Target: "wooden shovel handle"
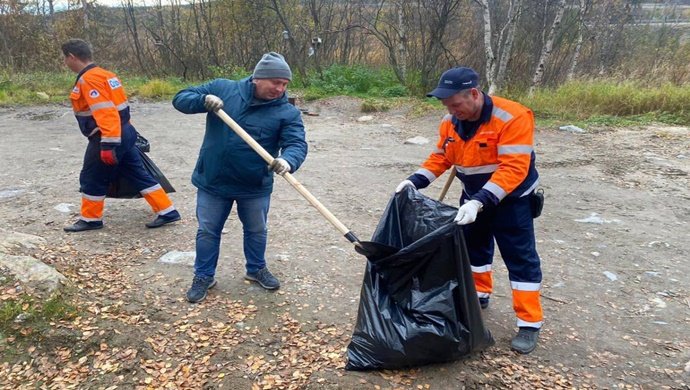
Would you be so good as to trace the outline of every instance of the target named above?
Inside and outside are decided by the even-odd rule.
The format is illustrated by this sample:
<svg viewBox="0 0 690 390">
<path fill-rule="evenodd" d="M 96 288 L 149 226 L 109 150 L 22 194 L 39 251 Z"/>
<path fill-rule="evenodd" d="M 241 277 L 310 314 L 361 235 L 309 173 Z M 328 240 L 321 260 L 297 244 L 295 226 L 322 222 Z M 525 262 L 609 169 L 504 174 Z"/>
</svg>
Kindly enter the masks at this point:
<svg viewBox="0 0 690 390">
<path fill-rule="evenodd" d="M 317 199 L 300 183 L 289 173 L 286 173 L 281 176 L 294 188 L 314 207 L 339 231 L 349 240 L 354 243 L 358 243 L 357 239 L 343 223 L 342 223 Z M 273 156 L 269 153 L 226 113 L 221 109 L 214 112 L 239 136 L 256 152 L 270 165 L 274 160 Z"/>
<path fill-rule="evenodd" d="M 450 172 L 450 175 L 445 183 L 439 196 L 439 201 L 443 201 L 453 181 L 456 176 L 456 169 L 457 168 L 453 167 Z"/>
</svg>

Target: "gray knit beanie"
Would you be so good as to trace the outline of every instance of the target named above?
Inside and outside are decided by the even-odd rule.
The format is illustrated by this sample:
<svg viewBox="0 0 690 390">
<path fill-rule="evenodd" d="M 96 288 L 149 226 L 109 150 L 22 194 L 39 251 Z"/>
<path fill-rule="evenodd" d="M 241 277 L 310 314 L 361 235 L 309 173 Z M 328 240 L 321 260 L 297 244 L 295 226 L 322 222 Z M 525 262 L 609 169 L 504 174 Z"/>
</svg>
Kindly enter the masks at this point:
<svg viewBox="0 0 690 390">
<path fill-rule="evenodd" d="M 281 54 L 274 52 L 270 52 L 263 55 L 261 59 L 256 66 L 253 73 L 253 78 L 255 79 L 278 78 L 290 80 L 292 79 L 292 73 L 289 66 Z"/>
</svg>

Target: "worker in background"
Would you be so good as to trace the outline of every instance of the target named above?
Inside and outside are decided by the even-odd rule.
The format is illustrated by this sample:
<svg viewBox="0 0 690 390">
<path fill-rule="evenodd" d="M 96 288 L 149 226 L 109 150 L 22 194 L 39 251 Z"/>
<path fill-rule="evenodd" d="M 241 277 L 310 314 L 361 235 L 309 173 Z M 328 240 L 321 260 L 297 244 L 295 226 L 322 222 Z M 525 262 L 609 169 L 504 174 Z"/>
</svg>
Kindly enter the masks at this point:
<svg viewBox="0 0 690 390">
<path fill-rule="evenodd" d="M 146 171 L 135 145 L 137 132 L 130 122 L 130 109 L 122 83 L 116 75 L 94 64 L 92 60 L 92 51 L 88 42 L 80 39 L 70 39 L 61 46 L 65 65 L 78 75 L 70 96 L 72 105 L 81 133 L 89 139 L 80 176 L 80 192 L 82 193 L 81 216 L 74 224 L 63 228 L 68 232 L 78 232 L 103 228 L 104 201 L 110 184 L 115 175 L 123 176 L 136 188 L 149 204 L 157 217 L 145 225 L 150 228 L 155 228 L 180 220 L 180 215 L 159 183 Z"/>
</svg>

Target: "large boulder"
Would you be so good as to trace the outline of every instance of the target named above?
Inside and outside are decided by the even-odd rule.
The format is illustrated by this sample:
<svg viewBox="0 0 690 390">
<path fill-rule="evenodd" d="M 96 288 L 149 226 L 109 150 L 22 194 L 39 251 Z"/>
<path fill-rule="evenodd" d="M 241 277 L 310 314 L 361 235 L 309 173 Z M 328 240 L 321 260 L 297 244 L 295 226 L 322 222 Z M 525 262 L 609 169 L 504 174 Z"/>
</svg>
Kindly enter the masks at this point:
<svg viewBox="0 0 690 390">
<path fill-rule="evenodd" d="M 0 271 L 7 270 L 12 277 L 20 281 L 30 288 L 42 293 L 49 294 L 60 288 L 66 284 L 67 279 L 52 267 L 31 256 L 17 256 L 0 253 Z"/>
<path fill-rule="evenodd" d="M 7 273 L 13 278 L 20 281 L 28 287 L 40 293 L 51 294 L 57 289 L 66 284 L 67 279 L 52 267 L 31 256 L 15 255 L 9 254 L 28 249 L 36 249 L 46 244 L 45 239 L 34 235 L 0 229 L 0 273 Z"/>
<path fill-rule="evenodd" d="M 0 252 L 9 252 L 15 250 L 24 248 L 27 249 L 35 249 L 40 246 L 46 244 L 46 240 L 41 237 L 33 235 L 0 229 Z"/>
</svg>

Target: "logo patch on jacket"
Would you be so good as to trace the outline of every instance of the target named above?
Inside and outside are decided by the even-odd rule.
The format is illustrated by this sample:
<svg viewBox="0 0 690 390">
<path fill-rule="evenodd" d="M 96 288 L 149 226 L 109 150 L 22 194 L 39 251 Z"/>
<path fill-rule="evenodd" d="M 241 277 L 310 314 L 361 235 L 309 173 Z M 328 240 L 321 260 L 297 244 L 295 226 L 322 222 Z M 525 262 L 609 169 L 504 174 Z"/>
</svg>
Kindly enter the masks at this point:
<svg viewBox="0 0 690 390">
<path fill-rule="evenodd" d="M 92 98 L 96 98 L 100 95 L 98 91 L 94 89 L 93 89 L 89 92 L 89 96 Z"/>
<path fill-rule="evenodd" d="M 122 86 L 120 80 L 115 77 L 113 78 L 108 79 L 108 82 L 112 90 L 120 87 Z"/>
<path fill-rule="evenodd" d="M 72 90 L 72 93 L 77 94 L 79 94 L 79 88 L 76 86 L 74 86 Z"/>
</svg>

